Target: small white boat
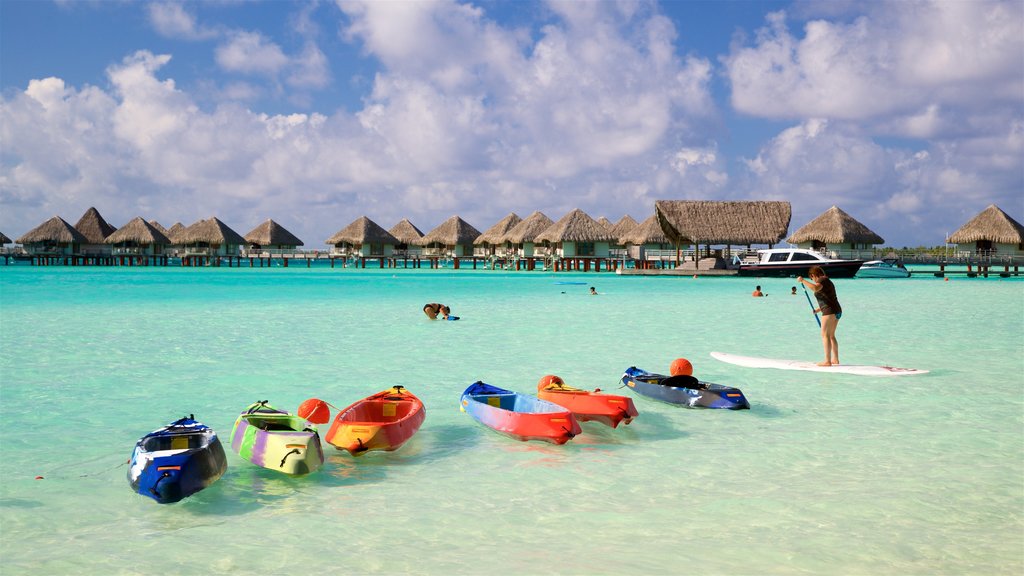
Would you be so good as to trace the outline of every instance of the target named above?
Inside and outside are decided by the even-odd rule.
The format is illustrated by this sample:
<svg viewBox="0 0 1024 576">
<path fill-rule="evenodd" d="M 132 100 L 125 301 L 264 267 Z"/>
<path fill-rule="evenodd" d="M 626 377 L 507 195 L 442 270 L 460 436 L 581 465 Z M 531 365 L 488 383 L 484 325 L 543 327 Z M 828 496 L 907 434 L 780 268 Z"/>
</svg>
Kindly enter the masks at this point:
<svg viewBox="0 0 1024 576">
<path fill-rule="evenodd" d="M 898 258 L 886 258 L 884 259 L 865 262 L 858 271 L 855 277 L 862 278 L 909 278 L 911 274 Z"/>
</svg>

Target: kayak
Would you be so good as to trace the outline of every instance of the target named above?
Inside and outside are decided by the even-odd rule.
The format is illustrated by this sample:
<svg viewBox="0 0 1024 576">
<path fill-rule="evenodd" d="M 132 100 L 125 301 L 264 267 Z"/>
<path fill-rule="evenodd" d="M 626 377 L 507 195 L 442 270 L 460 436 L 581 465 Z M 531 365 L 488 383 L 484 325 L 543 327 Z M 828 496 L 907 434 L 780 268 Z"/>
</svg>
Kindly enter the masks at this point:
<svg viewBox="0 0 1024 576">
<path fill-rule="evenodd" d="M 835 373 L 882 377 L 925 374 L 930 371 L 925 370 L 887 366 L 855 365 L 845 365 L 819 366 L 814 362 L 751 357 L 718 352 L 710 352 L 712 357 L 723 362 L 750 368 L 770 368 L 777 369 Z"/>
<path fill-rule="evenodd" d="M 147 434 L 138 440 L 132 452 L 127 477 L 133 491 L 151 498 L 161 504 L 175 503 L 211 485 L 223 475 L 227 468 L 226 456 L 221 443 L 213 429 L 197 421 L 191 415 Z"/>
<path fill-rule="evenodd" d="M 538 385 L 538 398 L 557 404 L 570 410 L 579 422 L 596 421 L 616 429 L 620 423 L 630 424 L 638 414 L 631 398 L 623 396 L 603 393 L 599 390 L 587 391 L 566 385 L 560 378 L 555 377 L 549 382 L 541 381 Z"/>
<path fill-rule="evenodd" d="M 575 437 L 582 431 L 573 413 L 558 405 L 532 396 L 521 394 L 478 381 L 467 388 L 461 396 L 461 410 L 468 413 L 480 423 L 500 433 L 522 441 L 536 440 L 549 442 L 560 445 Z"/>
<path fill-rule="evenodd" d="M 623 373 L 622 382 L 636 393 L 660 401 L 692 408 L 749 409 L 750 404 L 740 389 L 718 384 L 700 381 L 692 376 L 685 375 L 669 376 L 653 373 L 631 366 Z"/>
<path fill-rule="evenodd" d="M 266 400 L 251 405 L 240 414 L 234 425 L 232 437 L 232 449 L 242 457 L 259 466 L 291 475 L 303 475 L 317 471 L 324 462 L 319 435 L 315 426 L 302 418 L 270 406 Z"/>
<path fill-rule="evenodd" d="M 425 409 L 421 400 L 401 386 L 395 386 L 391 388 L 358 401 L 339 412 L 325 437 L 325 441 L 340 450 L 345 450 L 355 457 L 373 450 L 393 451 L 405 444 L 419 429 L 425 418 Z"/>
</svg>

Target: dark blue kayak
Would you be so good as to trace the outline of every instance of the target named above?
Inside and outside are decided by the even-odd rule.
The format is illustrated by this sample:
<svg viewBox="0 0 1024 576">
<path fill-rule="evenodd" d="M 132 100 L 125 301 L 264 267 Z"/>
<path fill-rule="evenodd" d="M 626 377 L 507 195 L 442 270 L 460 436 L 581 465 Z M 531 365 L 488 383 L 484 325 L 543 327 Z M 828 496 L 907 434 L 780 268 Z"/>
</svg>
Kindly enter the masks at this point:
<svg viewBox="0 0 1024 576">
<path fill-rule="evenodd" d="M 216 434 L 212 429 L 188 416 L 143 436 L 137 443 L 131 456 L 128 477 L 132 490 L 142 495 L 147 496 L 162 504 L 177 502 L 209 486 L 222 476 L 227 467 L 225 452 Z"/>
<path fill-rule="evenodd" d="M 701 381 L 691 376 L 669 376 L 653 373 L 631 366 L 623 374 L 622 383 L 638 394 L 660 401 L 692 408 L 749 409 L 750 405 L 742 391 L 736 388 Z"/>
</svg>

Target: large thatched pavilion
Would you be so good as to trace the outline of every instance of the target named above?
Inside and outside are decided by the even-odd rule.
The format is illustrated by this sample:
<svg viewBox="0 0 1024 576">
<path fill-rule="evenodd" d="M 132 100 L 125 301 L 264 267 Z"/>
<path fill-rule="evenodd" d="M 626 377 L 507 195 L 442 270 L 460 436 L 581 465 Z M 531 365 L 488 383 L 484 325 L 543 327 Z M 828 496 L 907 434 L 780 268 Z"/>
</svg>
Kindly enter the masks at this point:
<svg viewBox="0 0 1024 576">
<path fill-rule="evenodd" d="M 1024 257 L 1024 226 L 993 203 L 950 235 L 946 242 L 956 244 L 963 251 L 982 257 L 1005 256 L 1015 258 Z"/>
<path fill-rule="evenodd" d="M 394 251 L 394 246 L 399 243 L 398 239 L 366 216 L 361 216 L 327 239 L 326 243 L 331 246 L 331 254 L 343 257 L 378 258 L 384 258 L 391 257 Z"/>
<path fill-rule="evenodd" d="M 16 242 L 23 245 L 25 252 L 30 255 L 39 256 L 69 256 L 77 254 L 80 246 L 88 242 L 84 235 L 59 216 L 54 216 L 48 220 L 18 238 Z"/>
<path fill-rule="evenodd" d="M 95 207 L 90 207 L 74 226 L 87 240 L 79 246 L 79 254 L 93 256 L 111 254 L 111 245 L 104 241 L 117 229 L 106 221 Z"/>
<path fill-rule="evenodd" d="M 487 257 L 497 255 L 504 256 L 509 247 L 509 243 L 505 239 L 506 234 L 523 220 L 516 213 L 512 212 L 484 232 L 474 240 L 474 255 Z"/>
<path fill-rule="evenodd" d="M 294 253 L 299 246 L 304 246 L 303 242 L 288 230 L 272 219 L 267 219 L 244 236 L 250 253 L 277 254 Z"/>
<path fill-rule="evenodd" d="M 884 243 L 884 239 L 835 205 L 793 233 L 786 241 L 799 247 L 826 252 L 835 257 L 854 258 L 873 256 L 873 245 Z"/>
<path fill-rule="evenodd" d="M 710 201 L 662 200 L 655 203 L 656 215 L 666 236 L 677 248 L 686 245 L 705 246 L 706 253 L 710 255 L 712 246 L 725 246 L 727 253 L 730 246 L 776 245 L 787 233 L 791 218 L 791 204 L 784 201 Z M 723 255 L 717 250 L 713 256 L 719 258 Z"/>
<path fill-rule="evenodd" d="M 425 257 L 456 258 L 473 255 L 473 243 L 480 235 L 479 231 L 456 214 L 420 238 L 417 243 L 425 249 L 423 253 Z"/>
</svg>

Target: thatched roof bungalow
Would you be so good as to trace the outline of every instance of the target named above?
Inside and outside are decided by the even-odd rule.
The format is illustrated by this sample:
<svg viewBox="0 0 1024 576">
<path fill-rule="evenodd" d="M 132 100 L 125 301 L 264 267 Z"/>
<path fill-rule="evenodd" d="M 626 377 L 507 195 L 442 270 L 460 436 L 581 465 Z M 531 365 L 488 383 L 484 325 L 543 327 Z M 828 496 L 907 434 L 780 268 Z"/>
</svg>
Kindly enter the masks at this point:
<svg viewBox="0 0 1024 576">
<path fill-rule="evenodd" d="M 991 204 L 985 209 L 950 235 L 947 242 L 959 245 L 969 245 L 975 254 L 983 256 L 1008 256 L 1019 257 L 1024 256 L 1024 226 L 995 205 Z"/>
<path fill-rule="evenodd" d="M 379 257 L 388 257 L 393 255 L 395 245 L 399 243 L 398 239 L 366 216 L 361 216 L 326 240 L 326 243 L 332 246 L 331 253 L 346 256 Z"/>
<path fill-rule="evenodd" d="M 132 220 L 105 238 L 105 243 L 111 246 L 113 254 L 152 255 L 160 255 L 171 242 L 169 238 L 154 226 L 146 221 L 140 216 Z"/>
<path fill-rule="evenodd" d="M 289 231 L 272 219 L 267 220 L 246 234 L 244 238 L 248 244 L 250 250 L 259 252 L 292 253 L 296 251 L 298 246 L 304 246 L 303 242 Z"/>
<path fill-rule="evenodd" d="M 786 241 L 802 248 L 827 251 L 838 255 L 863 250 L 872 250 L 872 245 L 885 243 L 883 239 L 847 213 L 836 206 L 832 207 L 796 231 Z"/>
<path fill-rule="evenodd" d="M 536 237 L 555 223 L 541 211 L 536 211 L 516 225 L 505 234 L 504 241 L 512 250 L 518 252 L 520 256 L 529 258 L 535 255 Z"/>
<path fill-rule="evenodd" d="M 419 239 L 417 243 L 425 248 L 424 254 L 430 256 L 448 256 L 453 257 L 470 256 L 473 252 L 473 243 L 480 235 L 479 231 L 459 217 L 455 215 Z"/>
<path fill-rule="evenodd" d="M 630 253 L 633 258 L 644 259 L 648 250 L 666 250 L 674 248 L 672 243 L 664 232 L 656 215 L 652 215 L 627 233 L 619 237 L 619 241 L 622 245 L 631 247 Z"/>
<path fill-rule="evenodd" d="M 749 246 L 755 244 L 766 244 L 770 246 L 778 243 L 786 234 L 791 220 L 791 204 L 784 201 L 710 201 L 663 200 L 654 202 L 656 215 L 667 238 L 677 246 L 689 244 L 703 245 Z"/>
<path fill-rule="evenodd" d="M 115 227 L 106 222 L 95 207 L 90 207 L 75 224 L 75 228 L 88 240 L 79 247 L 79 254 L 91 254 L 107 255 L 111 253 L 111 246 L 104 240 L 115 231 Z"/>
<path fill-rule="evenodd" d="M 183 247 L 186 255 L 235 256 L 239 254 L 240 247 L 246 245 L 246 240 L 240 235 L 217 218 L 212 217 L 194 223 L 174 236 L 172 240 L 174 244 Z"/>
<path fill-rule="evenodd" d="M 624 215 L 619 221 L 611 226 L 610 231 L 613 239 L 610 245 L 610 250 L 615 251 L 622 251 L 625 246 L 620 239 L 637 227 L 638 223 L 629 215 Z"/>
<path fill-rule="evenodd" d="M 170 238 L 169 230 L 163 226 L 156 220 L 154 219 L 147 222 L 154 228 L 164 234 L 169 240 Z"/>
<path fill-rule="evenodd" d="M 0 245 L 4 245 L 9 244 L 13 242 L 10 238 L 1 232 L 0 233 Z"/>
<path fill-rule="evenodd" d="M 613 239 L 609 229 L 596 221 L 580 209 L 574 209 L 537 236 L 536 240 L 553 245 L 556 254 L 561 257 L 607 258 L 609 254 L 609 247 Z"/>
<path fill-rule="evenodd" d="M 399 241 L 395 246 L 395 253 L 414 254 L 418 254 L 422 249 L 416 244 L 425 234 L 407 219 L 403 218 L 400 222 L 387 231 Z"/>
<path fill-rule="evenodd" d="M 506 216 L 479 236 L 473 243 L 477 247 L 474 251 L 477 255 L 490 256 L 495 254 L 496 248 L 503 246 L 508 249 L 508 244 L 505 239 L 506 234 L 523 220 L 518 215 L 513 212 Z"/>
<path fill-rule="evenodd" d="M 170 227 L 165 235 L 171 240 L 173 245 L 179 245 L 177 237 L 188 228 L 185 225 L 179 221 L 174 224 Z"/>
<path fill-rule="evenodd" d="M 48 220 L 18 238 L 16 242 L 23 245 L 26 253 L 34 255 L 70 255 L 77 254 L 80 246 L 89 242 L 84 235 L 57 215 Z"/>
</svg>

